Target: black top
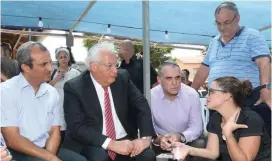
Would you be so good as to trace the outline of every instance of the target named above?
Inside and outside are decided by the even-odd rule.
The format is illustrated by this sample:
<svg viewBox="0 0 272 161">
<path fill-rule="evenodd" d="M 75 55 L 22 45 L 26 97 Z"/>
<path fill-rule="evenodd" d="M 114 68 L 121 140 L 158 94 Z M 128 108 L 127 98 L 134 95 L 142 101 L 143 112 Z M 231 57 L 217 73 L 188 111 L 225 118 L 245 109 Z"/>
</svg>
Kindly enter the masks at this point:
<svg viewBox="0 0 272 161">
<path fill-rule="evenodd" d="M 240 115 L 237 121 L 237 124 L 244 124 L 248 126 L 248 128 L 242 129 L 238 129 L 234 132 L 234 136 L 237 142 L 239 142 L 238 141 L 240 137 L 255 136 L 261 136 L 261 141 L 259 151 L 254 161 L 271 161 L 271 143 L 270 138 L 264 125 L 264 123 L 261 117 L 255 112 L 249 109 L 245 109 L 247 110 L 241 110 Z M 207 126 L 207 130 L 212 133 L 217 134 L 217 135 L 219 139 L 220 159 L 222 161 L 231 161 L 231 159 L 229 155 L 226 143 L 222 138 L 222 134 L 221 123 L 222 119 L 221 115 L 217 112 L 214 112 Z"/>
<path fill-rule="evenodd" d="M 129 72 L 130 76 L 131 79 L 133 83 L 140 91 L 143 95 L 143 82 L 144 84 L 143 75 L 143 59 L 141 58 L 137 58 L 136 55 L 133 55 L 130 60 L 129 64 L 126 64 L 125 61 L 122 61 L 120 68 L 125 69 Z M 150 70 L 151 86 L 155 83 L 157 82 L 157 73 L 152 64 L 150 62 Z"/>
</svg>

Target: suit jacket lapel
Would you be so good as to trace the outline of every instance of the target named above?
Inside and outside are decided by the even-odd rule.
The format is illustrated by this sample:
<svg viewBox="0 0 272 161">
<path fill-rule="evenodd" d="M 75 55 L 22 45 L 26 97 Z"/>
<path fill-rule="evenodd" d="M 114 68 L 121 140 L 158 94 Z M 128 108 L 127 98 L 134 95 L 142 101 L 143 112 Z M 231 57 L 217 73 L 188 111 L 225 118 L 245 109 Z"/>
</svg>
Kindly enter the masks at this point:
<svg viewBox="0 0 272 161">
<path fill-rule="evenodd" d="M 122 103 L 122 90 L 120 90 L 121 85 L 117 84 L 119 83 L 117 78 L 116 81 L 110 86 L 112 95 L 113 101 L 117 115 L 121 123 L 122 123 L 123 120 L 120 120 L 123 118 L 122 115 L 123 114 L 122 109 L 123 104 Z"/>
<path fill-rule="evenodd" d="M 101 120 L 102 120 L 103 116 L 102 118 L 102 110 L 98 97 L 97 93 L 92 80 L 90 76 L 89 71 L 88 74 L 84 75 L 84 82 L 83 97 L 85 97 L 85 99 L 83 100 L 85 100 L 87 105 L 91 107 L 88 108 L 93 108 L 97 113 Z"/>
</svg>

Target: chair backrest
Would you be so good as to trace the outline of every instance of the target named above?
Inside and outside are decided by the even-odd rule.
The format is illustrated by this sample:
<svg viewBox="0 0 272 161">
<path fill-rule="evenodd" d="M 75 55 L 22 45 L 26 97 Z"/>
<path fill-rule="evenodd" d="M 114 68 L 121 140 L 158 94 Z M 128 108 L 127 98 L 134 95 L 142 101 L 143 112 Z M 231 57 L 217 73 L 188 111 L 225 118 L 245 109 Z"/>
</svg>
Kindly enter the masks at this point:
<svg viewBox="0 0 272 161">
<path fill-rule="evenodd" d="M 206 104 L 206 99 L 205 97 L 201 97 L 200 100 L 202 109 L 201 114 L 202 112 L 202 118 L 204 130 L 203 133 L 206 134 L 207 134 L 207 130 L 206 127 L 209 121 L 209 109 L 207 109 Z"/>
</svg>

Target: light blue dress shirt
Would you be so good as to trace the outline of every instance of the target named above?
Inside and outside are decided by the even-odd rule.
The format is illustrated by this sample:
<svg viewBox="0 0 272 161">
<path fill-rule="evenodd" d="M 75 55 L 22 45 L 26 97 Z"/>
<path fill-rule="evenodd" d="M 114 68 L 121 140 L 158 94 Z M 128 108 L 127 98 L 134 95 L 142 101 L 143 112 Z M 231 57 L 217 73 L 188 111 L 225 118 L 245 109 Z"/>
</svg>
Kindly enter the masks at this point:
<svg viewBox="0 0 272 161">
<path fill-rule="evenodd" d="M 197 92 L 192 88 L 182 83 L 181 84 L 180 90 L 175 99 L 172 101 L 167 98 L 164 93 L 161 85 L 155 86 L 157 87 L 152 88 L 151 93 L 151 108 L 152 114 L 153 124 L 155 131 L 158 135 L 165 135 L 171 133 L 182 133 L 184 136 L 187 142 L 191 142 L 200 137 L 203 130 L 203 126 L 201 112 L 201 105 L 199 96 Z"/>
<path fill-rule="evenodd" d="M 21 72 L 19 75 L 12 78 L 8 80 L 0 85 L 1 97 L 1 127 L 9 127 L 14 126 L 19 128 L 20 135 L 30 140 L 31 142 L 40 147 L 45 147 L 46 140 L 48 139 L 50 130 L 52 126 L 60 126 L 60 115 L 59 111 L 60 107 L 59 100 L 59 96 L 55 88 L 50 85 L 46 83 L 42 83 L 39 89 L 36 94 L 34 88 L 29 84 Z"/>
</svg>

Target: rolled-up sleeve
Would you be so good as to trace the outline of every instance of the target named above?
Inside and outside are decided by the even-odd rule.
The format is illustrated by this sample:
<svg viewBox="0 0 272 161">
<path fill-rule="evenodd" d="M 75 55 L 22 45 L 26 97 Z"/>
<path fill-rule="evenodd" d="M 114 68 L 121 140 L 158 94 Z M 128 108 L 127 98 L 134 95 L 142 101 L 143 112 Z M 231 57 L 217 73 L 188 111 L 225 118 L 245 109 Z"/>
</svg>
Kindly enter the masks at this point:
<svg viewBox="0 0 272 161">
<path fill-rule="evenodd" d="M 20 107 L 15 104 L 18 103 L 14 100 L 13 99 L 12 95 L 7 90 L 7 89 L 0 87 L 1 89 L 1 102 L 0 100 L 1 108 L 1 127 L 8 127 L 12 126 L 19 127 L 19 115 Z"/>
<path fill-rule="evenodd" d="M 184 136 L 186 140 L 186 142 L 191 142 L 196 139 L 199 138 L 203 130 L 202 118 L 201 113 L 201 105 L 199 97 L 197 93 L 193 95 L 195 96 L 191 96 L 192 101 L 191 99 L 192 104 L 189 115 L 189 122 L 188 129 L 186 129 L 183 133 Z"/>
</svg>

